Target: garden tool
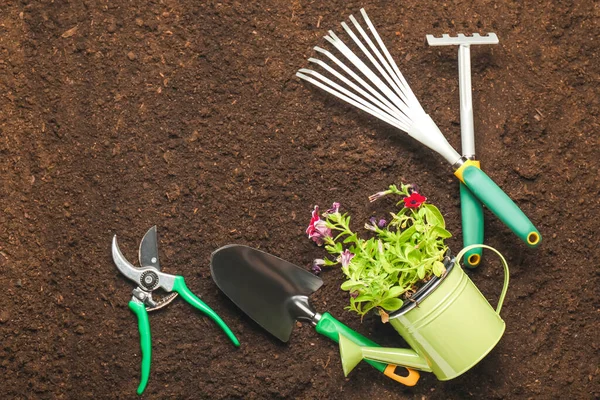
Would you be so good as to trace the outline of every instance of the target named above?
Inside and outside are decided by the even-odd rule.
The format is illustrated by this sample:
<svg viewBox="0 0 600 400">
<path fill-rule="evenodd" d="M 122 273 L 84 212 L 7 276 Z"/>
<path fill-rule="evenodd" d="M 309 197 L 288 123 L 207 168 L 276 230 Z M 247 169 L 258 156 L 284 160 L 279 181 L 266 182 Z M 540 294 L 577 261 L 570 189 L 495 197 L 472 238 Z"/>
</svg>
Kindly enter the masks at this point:
<svg viewBox="0 0 600 400">
<path fill-rule="evenodd" d="M 429 46 L 444 46 L 455 45 L 459 46 L 458 51 L 459 81 L 460 111 L 461 140 L 462 154 L 466 159 L 475 161 L 474 165 L 479 168 L 479 161 L 476 161 L 475 154 L 473 112 L 472 100 L 470 45 L 498 44 L 498 39 L 495 33 L 489 33 L 486 37 L 475 33 L 470 37 L 459 33 L 455 38 L 445 34 L 439 39 L 431 35 L 425 35 Z M 463 247 L 475 244 L 482 244 L 484 237 L 483 208 L 481 203 L 461 181 L 460 183 L 461 211 L 462 223 Z M 481 259 L 481 248 L 475 248 L 465 255 L 464 263 L 468 267 L 474 267 L 478 265 Z"/>
<path fill-rule="evenodd" d="M 211 275 L 218 287 L 245 313 L 263 328 L 283 342 L 288 342 L 296 320 L 308 322 L 314 326 L 317 332 L 336 342 L 341 334 L 359 345 L 372 347 L 378 345 L 337 320 L 329 313 L 318 313 L 309 302 L 309 296 L 321 287 L 324 281 L 311 273 L 291 263 L 272 255 L 250 247 L 239 245 L 227 245 L 215 251 L 211 258 Z M 419 373 L 409 368 L 407 377 L 395 374 L 395 366 L 375 361 L 366 361 L 371 365 L 392 379 L 409 386 L 415 385 L 419 378 Z"/>
<path fill-rule="evenodd" d="M 188 289 L 182 276 L 171 275 L 161 272 L 158 253 L 157 228 L 153 225 L 142 239 L 139 250 L 139 257 L 140 267 L 135 267 L 124 257 L 119 248 L 116 235 L 112 239 L 112 257 L 119 271 L 128 278 L 136 283 L 137 287 L 133 291 L 133 295 L 128 307 L 137 315 L 142 357 L 141 380 L 136 394 L 141 395 L 145 389 L 148 381 L 151 361 L 151 338 L 148 312 L 156 310 L 166 306 L 176 298 L 178 294 L 187 302 L 210 317 L 226 334 L 236 347 L 240 343 L 231 330 L 216 313 Z M 159 300 L 155 301 L 152 296 L 153 291 L 159 288 L 171 293 Z"/>
<path fill-rule="evenodd" d="M 405 303 L 403 307 L 389 315 L 389 323 L 400 335 L 409 346 L 402 348 L 367 347 L 358 345 L 340 334 L 339 343 L 342 366 L 346 376 L 362 359 L 393 364 L 433 373 L 439 380 L 444 381 L 456 378 L 472 368 L 494 349 L 505 331 L 506 325 L 500 315 L 509 284 L 509 270 L 507 262 L 501 254 L 493 248 L 485 245 L 475 244 L 461 250 L 449 267 L 444 275 L 431 281 L 431 285 L 415 295 L 412 302 Z M 504 268 L 504 284 L 496 308 L 493 308 L 459 265 L 460 258 L 473 246 L 481 246 L 498 255 Z"/>
<path fill-rule="evenodd" d="M 372 35 L 379 47 L 374 44 L 363 28 L 352 15 L 350 19 L 364 41 L 364 43 L 344 21 L 341 25 L 377 71 L 376 73 L 364 62 L 331 30 L 325 39 L 342 53 L 355 69 L 360 71 L 363 77 L 347 66 L 330 52 L 319 47 L 313 48 L 330 60 L 347 75 L 345 75 L 319 59 L 310 58 L 309 61 L 321 67 L 344 85 L 338 83 L 318 72 L 304 68 L 299 70 L 296 75 L 335 96 L 397 128 L 443 156 L 455 169 L 454 175 L 469 188 L 473 194 L 519 237 L 531 247 L 537 247 L 541 242 L 542 236 L 522 211 L 485 173 L 478 168 L 476 161 L 460 156 L 448 142 L 429 115 L 425 112 L 392 58 L 365 11 L 361 8 L 361 13 Z"/>
</svg>

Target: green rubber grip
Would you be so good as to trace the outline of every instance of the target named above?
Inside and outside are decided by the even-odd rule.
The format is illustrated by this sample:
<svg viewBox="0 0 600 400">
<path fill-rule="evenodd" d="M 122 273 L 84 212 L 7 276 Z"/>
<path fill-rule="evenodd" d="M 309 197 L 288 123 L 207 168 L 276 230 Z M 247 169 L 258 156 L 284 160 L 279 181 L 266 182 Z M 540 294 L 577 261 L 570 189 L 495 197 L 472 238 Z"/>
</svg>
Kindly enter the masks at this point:
<svg viewBox="0 0 600 400">
<path fill-rule="evenodd" d="M 339 335 L 342 334 L 360 346 L 375 347 L 380 347 L 379 345 L 367 338 L 359 334 L 336 319 L 328 313 L 323 313 L 315 328 L 318 333 L 327 337 L 337 343 L 339 342 Z M 364 360 L 382 373 L 387 368 L 387 364 L 381 362 L 369 360 Z"/>
<path fill-rule="evenodd" d="M 484 223 L 483 208 L 482 204 L 476 196 L 461 182 L 460 185 L 461 211 L 463 242 L 463 249 L 474 244 L 483 244 L 484 236 Z M 482 248 L 478 247 L 466 252 L 464 258 L 464 265 L 470 268 L 478 266 L 481 260 Z"/>
<path fill-rule="evenodd" d="M 214 311 L 194 294 L 189 289 L 186 285 L 183 276 L 176 276 L 174 282 L 173 290 L 179 293 L 184 300 L 197 309 L 201 311 L 213 320 L 226 334 L 236 347 L 240 346 L 239 341 L 230 329 L 215 311 Z"/>
<path fill-rule="evenodd" d="M 140 336 L 140 344 L 142 356 L 141 371 L 141 379 L 136 394 L 141 395 L 144 391 L 147 385 L 150 371 L 151 361 L 151 355 L 152 351 L 151 346 L 151 337 L 149 320 L 147 311 L 144 304 L 134 301 L 130 301 L 128 305 L 131 310 L 136 314 L 138 321 L 138 325 Z"/>
<path fill-rule="evenodd" d="M 473 194 L 476 196 L 508 227 L 520 238 L 531 247 L 538 247 L 542 240 L 542 236 L 528 218 L 512 200 L 484 172 L 473 166 L 467 166 L 462 173 L 463 181 Z"/>
</svg>

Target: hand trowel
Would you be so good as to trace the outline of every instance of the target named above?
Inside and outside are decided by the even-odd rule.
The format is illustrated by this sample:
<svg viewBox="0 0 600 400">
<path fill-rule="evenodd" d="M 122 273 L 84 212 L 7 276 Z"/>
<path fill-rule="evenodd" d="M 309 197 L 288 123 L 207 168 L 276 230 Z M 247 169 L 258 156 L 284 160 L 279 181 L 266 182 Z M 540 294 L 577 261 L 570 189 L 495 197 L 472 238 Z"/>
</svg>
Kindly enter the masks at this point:
<svg viewBox="0 0 600 400">
<path fill-rule="evenodd" d="M 263 328 L 283 342 L 288 342 L 296 320 L 308 322 L 314 326 L 316 331 L 337 343 L 341 334 L 360 346 L 379 347 L 376 343 L 354 331 L 327 313 L 318 313 L 309 302 L 309 296 L 321 287 L 323 282 L 319 277 L 289 262 L 272 255 L 253 248 L 241 245 L 227 245 L 215 251 L 211 258 L 211 268 L 212 278 L 220 289 L 243 311 Z M 416 385 L 420 373 L 409 368 L 407 377 L 395 374 L 396 365 L 369 360 L 365 361 L 388 377 L 408 386 Z"/>
</svg>

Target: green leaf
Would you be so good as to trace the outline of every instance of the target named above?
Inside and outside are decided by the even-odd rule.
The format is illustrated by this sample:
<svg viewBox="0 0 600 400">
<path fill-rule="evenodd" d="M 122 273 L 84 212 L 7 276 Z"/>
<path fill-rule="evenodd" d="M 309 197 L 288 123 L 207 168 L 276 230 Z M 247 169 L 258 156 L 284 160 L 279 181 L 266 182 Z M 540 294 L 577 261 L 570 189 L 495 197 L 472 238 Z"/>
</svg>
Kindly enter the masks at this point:
<svg viewBox="0 0 600 400">
<path fill-rule="evenodd" d="M 413 225 L 405 230 L 397 237 L 396 238 L 396 242 L 400 244 L 403 243 L 407 242 L 416 231 L 416 229 Z"/>
<path fill-rule="evenodd" d="M 354 299 L 356 302 L 361 302 L 370 301 L 374 300 L 374 296 L 372 295 L 367 294 L 363 294 L 358 296 Z"/>
<path fill-rule="evenodd" d="M 338 242 L 335 245 L 334 249 L 335 253 L 339 254 L 343 252 L 343 247 L 342 243 Z"/>
<path fill-rule="evenodd" d="M 439 237 L 444 239 L 452 237 L 452 234 L 441 226 L 435 226 L 431 231 L 435 238 Z"/>
<path fill-rule="evenodd" d="M 419 266 L 417 270 L 417 274 L 420 280 L 424 279 L 425 275 L 425 264 L 423 264 Z"/>
<path fill-rule="evenodd" d="M 394 298 L 399 296 L 406 291 L 405 290 L 403 287 L 399 286 L 393 286 L 389 291 L 387 295 L 387 297 Z"/>
<path fill-rule="evenodd" d="M 428 223 L 432 225 L 441 227 L 445 229 L 445 222 L 443 217 L 441 213 L 438 208 L 431 204 L 426 203 L 422 206 L 426 211 L 426 218 Z"/>
<path fill-rule="evenodd" d="M 423 258 L 423 254 L 422 254 L 420 249 L 419 248 L 415 248 L 409 252 L 407 256 L 409 264 L 416 265 L 420 264 Z"/>
<path fill-rule="evenodd" d="M 353 233 L 353 234 L 347 237 L 343 242 L 344 244 L 349 243 L 356 243 L 358 242 L 358 238 L 356 233 Z"/>
<path fill-rule="evenodd" d="M 403 301 L 397 298 L 388 298 L 379 304 L 379 306 L 383 308 L 387 311 L 388 311 L 392 312 L 397 310 L 400 309 L 403 304 Z"/>
<path fill-rule="evenodd" d="M 445 267 L 443 263 L 439 261 L 435 261 L 433 264 L 433 273 L 437 276 L 439 277 L 440 276 L 445 272 Z"/>
</svg>

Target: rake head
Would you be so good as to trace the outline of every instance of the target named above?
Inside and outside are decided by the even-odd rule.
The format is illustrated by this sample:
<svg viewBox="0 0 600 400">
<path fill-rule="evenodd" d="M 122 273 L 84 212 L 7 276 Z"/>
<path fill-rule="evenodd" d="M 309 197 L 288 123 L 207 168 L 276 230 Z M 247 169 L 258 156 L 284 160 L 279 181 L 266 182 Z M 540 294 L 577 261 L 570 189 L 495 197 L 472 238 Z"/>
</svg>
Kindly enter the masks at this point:
<svg viewBox="0 0 600 400">
<path fill-rule="evenodd" d="M 360 37 L 344 22 L 340 23 L 344 30 L 360 50 L 365 61 L 358 56 L 331 30 L 325 38 L 349 63 L 350 67 L 329 51 L 317 46 L 313 49 L 337 68 L 320 59 L 310 57 L 308 61 L 321 68 L 326 75 L 310 69 L 302 68 L 295 74 L 300 78 L 322 89 L 352 105 L 399 129 L 443 156 L 451 165 L 460 160 L 460 155 L 452 148 L 433 121 L 425 112 L 392 57 L 365 11 L 361 9 L 361 14 L 371 34 L 370 36 L 353 16 L 349 18 Z"/>
<path fill-rule="evenodd" d="M 427 42 L 431 46 L 465 45 L 499 44 L 498 36 L 494 33 L 489 33 L 486 35 L 481 36 L 479 33 L 474 33 L 470 36 L 467 36 L 461 33 L 460 33 L 455 36 L 451 36 L 448 34 L 444 34 L 439 38 L 432 35 L 426 35 Z"/>
</svg>

